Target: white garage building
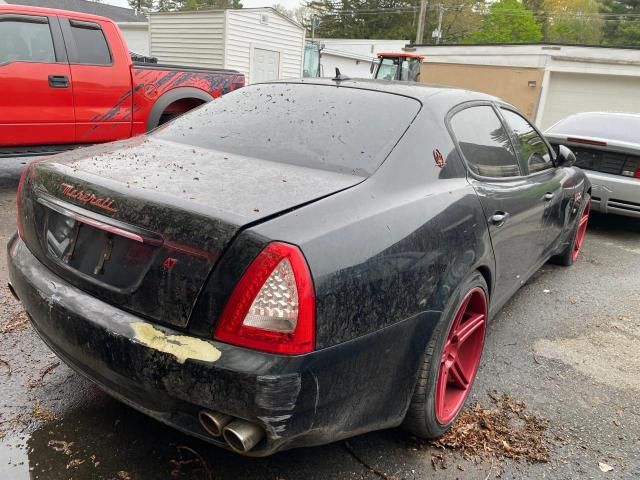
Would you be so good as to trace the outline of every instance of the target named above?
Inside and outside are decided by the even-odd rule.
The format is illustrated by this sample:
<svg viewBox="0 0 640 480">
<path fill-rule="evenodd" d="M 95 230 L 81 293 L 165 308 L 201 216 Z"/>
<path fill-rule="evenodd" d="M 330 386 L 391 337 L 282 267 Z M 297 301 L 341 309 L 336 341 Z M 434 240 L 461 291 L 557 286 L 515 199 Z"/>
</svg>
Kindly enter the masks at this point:
<svg viewBox="0 0 640 480">
<path fill-rule="evenodd" d="M 275 79 L 298 78 L 302 76 L 305 31 L 303 27 L 269 7 L 228 10 L 193 11 L 154 13 L 149 16 L 149 32 L 150 54 L 158 59 L 160 63 L 173 63 L 201 67 L 234 69 L 244 73 L 248 83 Z"/>
<path fill-rule="evenodd" d="M 543 129 L 572 113 L 598 110 L 628 112 L 640 112 L 640 48 L 628 48 L 574 46 L 547 44 L 511 45 L 417 46 L 416 51 L 426 56 L 421 72 L 421 81 L 470 88 L 497 95 L 515 104 Z"/>
</svg>

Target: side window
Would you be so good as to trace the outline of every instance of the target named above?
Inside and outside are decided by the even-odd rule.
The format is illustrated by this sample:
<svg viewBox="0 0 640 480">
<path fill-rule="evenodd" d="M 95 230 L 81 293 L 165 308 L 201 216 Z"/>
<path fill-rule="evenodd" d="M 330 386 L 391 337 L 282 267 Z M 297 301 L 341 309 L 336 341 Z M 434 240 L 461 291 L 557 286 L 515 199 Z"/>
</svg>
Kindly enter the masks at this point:
<svg viewBox="0 0 640 480">
<path fill-rule="evenodd" d="M 395 79 L 396 72 L 398 67 L 398 62 L 392 59 L 388 58 L 384 58 L 381 63 L 379 67 L 376 78 L 380 79 L 393 80 Z"/>
<path fill-rule="evenodd" d="M 99 65 L 110 65 L 112 61 L 108 45 L 102 30 L 99 25 L 87 22 L 70 21 L 72 35 L 76 45 L 77 54 L 77 58 L 74 63 L 80 64 Z"/>
<path fill-rule="evenodd" d="M 533 173 L 554 167 L 553 165 L 550 153 L 544 141 L 529 122 L 521 116 L 512 111 L 505 109 L 501 109 L 502 115 L 515 136 L 516 146 L 521 157 L 528 167 L 528 172 Z"/>
<path fill-rule="evenodd" d="M 42 17 L 42 22 L 34 22 L 19 20 L 4 20 L 0 16 L 0 64 L 19 61 L 29 62 L 50 63 L 56 62 L 52 37 L 49 25 L 46 21 L 46 17 Z"/>
<path fill-rule="evenodd" d="M 491 106 L 484 105 L 467 108 L 457 113 L 451 119 L 451 127 L 464 156 L 470 168 L 478 175 L 490 177 L 507 177 L 520 175 L 519 165 L 508 134 L 497 115 Z"/>
</svg>

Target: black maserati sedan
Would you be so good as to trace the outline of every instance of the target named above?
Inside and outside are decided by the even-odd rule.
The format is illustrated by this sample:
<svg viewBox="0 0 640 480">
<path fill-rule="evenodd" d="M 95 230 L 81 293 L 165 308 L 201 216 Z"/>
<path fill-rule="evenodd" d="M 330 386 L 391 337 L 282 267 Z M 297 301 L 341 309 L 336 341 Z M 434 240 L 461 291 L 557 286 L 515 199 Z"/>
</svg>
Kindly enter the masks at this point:
<svg viewBox="0 0 640 480">
<path fill-rule="evenodd" d="M 539 267 L 551 259 L 568 266 L 578 259 L 588 220 L 590 185 L 567 146 L 555 153 L 536 128 L 513 107 L 485 94 L 397 82 L 315 79 L 252 85 L 229 94 L 138 138 L 66 152 L 28 166 L 18 188 L 18 231 L 8 244 L 10 283 L 43 341 L 64 361 L 123 402 L 182 431 L 245 455 L 264 456 L 286 448 L 323 444 L 376 429 L 401 426 L 424 439 L 441 435 L 459 415 L 479 367 L 488 321 Z"/>
</svg>

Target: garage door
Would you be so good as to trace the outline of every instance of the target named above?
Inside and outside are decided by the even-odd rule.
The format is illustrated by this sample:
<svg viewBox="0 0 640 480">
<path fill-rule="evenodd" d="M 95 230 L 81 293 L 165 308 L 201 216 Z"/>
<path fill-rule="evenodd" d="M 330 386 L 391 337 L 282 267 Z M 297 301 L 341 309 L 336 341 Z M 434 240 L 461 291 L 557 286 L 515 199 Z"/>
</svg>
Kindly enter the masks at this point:
<svg viewBox="0 0 640 480">
<path fill-rule="evenodd" d="M 276 51 L 274 51 L 256 48 L 254 50 L 252 67 L 251 72 L 251 79 L 252 83 L 279 79 L 279 64 L 280 54 Z"/>
<path fill-rule="evenodd" d="M 550 78 L 550 85 L 541 122 L 541 128 L 546 128 L 572 113 L 591 111 L 605 111 L 640 112 L 640 77 L 625 77 L 621 76 L 565 73 L 552 72 Z"/>
</svg>

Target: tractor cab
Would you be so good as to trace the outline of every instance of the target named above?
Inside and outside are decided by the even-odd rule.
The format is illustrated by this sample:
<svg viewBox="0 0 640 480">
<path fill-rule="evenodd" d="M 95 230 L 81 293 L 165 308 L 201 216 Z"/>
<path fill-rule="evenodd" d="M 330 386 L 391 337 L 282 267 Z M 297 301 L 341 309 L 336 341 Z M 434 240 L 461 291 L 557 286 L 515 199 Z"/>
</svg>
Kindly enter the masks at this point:
<svg viewBox="0 0 640 480">
<path fill-rule="evenodd" d="M 395 53 L 377 53 L 377 61 L 372 63 L 371 70 L 374 79 L 409 81 L 415 82 L 419 81 L 420 69 L 421 63 L 425 55 L 403 52 Z"/>
</svg>

